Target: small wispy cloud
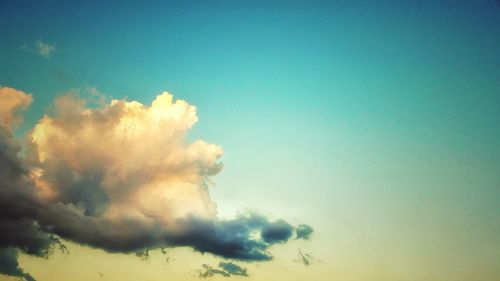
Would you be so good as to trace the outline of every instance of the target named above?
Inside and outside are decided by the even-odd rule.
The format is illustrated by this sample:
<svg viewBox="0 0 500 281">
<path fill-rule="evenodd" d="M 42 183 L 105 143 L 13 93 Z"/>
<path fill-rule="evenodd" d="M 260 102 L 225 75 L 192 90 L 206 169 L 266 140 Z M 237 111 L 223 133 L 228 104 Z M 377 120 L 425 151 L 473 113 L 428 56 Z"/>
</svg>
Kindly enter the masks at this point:
<svg viewBox="0 0 500 281">
<path fill-rule="evenodd" d="M 36 47 L 37 53 L 43 57 L 48 58 L 50 58 L 52 54 L 55 50 L 55 44 L 51 44 L 41 41 L 43 40 L 38 40 L 36 43 Z"/>
<path fill-rule="evenodd" d="M 308 240 L 313 232 L 313 228 L 311 226 L 303 224 L 300 224 L 296 229 L 296 239 L 301 239 Z"/>
<path fill-rule="evenodd" d="M 150 255 L 149 254 L 149 250 L 141 250 L 143 251 L 138 251 L 134 254 L 142 260 L 147 261 L 145 260 L 149 260 Z"/>
<path fill-rule="evenodd" d="M 248 276 L 247 271 L 246 269 L 236 264 L 229 262 L 220 262 L 218 268 L 214 268 L 211 266 L 207 264 L 202 264 L 203 268 L 199 273 L 199 277 L 201 278 L 205 278 L 212 277 L 216 275 L 220 275 L 225 277 L 236 276 L 242 276 L 246 277 Z"/>
<path fill-rule="evenodd" d="M 299 247 L 299 251 L 297 257 L 297 259 L 293 261 L 304 265 L 307 266 L 311 265 L 313 262 L 317 261 L 315 257 L 310 253 L 302 251 Z"/>
<path fill-rule="evenodd" d="M 236 264 L 228 262 L 228 263 L 221 262 L 219 265 L 223 270 L 227 272 L 231 275 L 244 276 L 248 276 L 247 271 L 246 269 Z"/>
<path fill-rule="evenodd" d="M 23 45 L 20 50 L 22 50 L 39 55 L 47 59 L 49 59 L 55 51 L 56 49 L 56 44 L 52 44 L 44 41 L 40 39 L 40 40 L 36 41 L 34 45 L 28 44 Z"/>
</svg>

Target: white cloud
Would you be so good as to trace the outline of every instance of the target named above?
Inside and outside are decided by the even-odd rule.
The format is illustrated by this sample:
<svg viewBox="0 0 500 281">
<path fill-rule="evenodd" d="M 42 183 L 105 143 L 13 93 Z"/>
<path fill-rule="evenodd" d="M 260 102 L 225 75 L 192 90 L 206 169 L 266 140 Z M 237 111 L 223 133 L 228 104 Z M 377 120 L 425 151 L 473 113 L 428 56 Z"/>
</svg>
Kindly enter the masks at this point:
<svg viewBox="0 0 500 281">
<path fill-rule="evenodd" d="M 156 98 L 150 106 L 144 105 L 135 101 L 113 100 L 103 108 L 91 109 L 85 107 L 85 101 L 72 94 L 58 98 L 55 102 L 55 116 L 44 116 L 31 133 L 31 157 L 38 160 L 35 179 L 38 186 L 47 200 L 64 201 L 70 202 L 90 213 L 94 213 L 116 222 L 130 219 L 147 220 L 154 218 L 171 227 L 176 220 L 190 216 L 210 218 L 215 217 L 215 205 L 208 196 L 207 185 L 207 178 L 221 170 L 222 165 L 218 162 L 223 150 L 219 147 L 200 140 L 192 143 L 186 143 L 185 138 L 186 133 L 197 121 L 196 108 L 181 100 L 174 101 L 172 95 L 165 92 Z M 61 171 L 65 171 L 66 180 L 61 180 Z"/>
<path fill-rule="evenodd" d="M 32 95 L 24 93 L 15 89 L 7 87 L 0 87 L 0 124 L 6 127 L 10 127 L 16 125 L 22 121 L 22 117 L 19 113 L 20 110 L 26 109 L 32 100 Z"/>
<path fill-rule="evenodd" d="M 45 42 L 42 40 L 38 40 L 34 45 L 30 44 L 26 44 L 22 46 L 21 47 L 20 49 L 30 53 L 36 54 L 41 56 L 47 59 L 49 59 L 55 51 L 56 49 L 56 44 L 52 44 Z"/>
<path fill-rule="evenodd" d="M 51 44 L 41 41 L 43 40 L 38 40 L 35 45 L 37 53 L 41 56 L 45 58 L 50 58 L 55 50 L 56 48 L 55 44 Z"/>
</svg>

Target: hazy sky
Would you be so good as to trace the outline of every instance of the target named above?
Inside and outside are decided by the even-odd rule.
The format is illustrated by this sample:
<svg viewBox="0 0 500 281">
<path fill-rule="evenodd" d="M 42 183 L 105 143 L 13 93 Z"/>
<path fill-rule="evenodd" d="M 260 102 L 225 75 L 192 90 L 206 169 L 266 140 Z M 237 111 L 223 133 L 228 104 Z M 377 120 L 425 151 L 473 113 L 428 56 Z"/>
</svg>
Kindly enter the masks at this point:
<svg viewBox="0 0 500 281">
<path fill-rule="evenodd" d="M 12 131 L 24 147 L 19 156 L 31 155 L 28 132 L 37 131 L 47 137 L 53 124 L 81 125 L 86 128 L 97 128 L 93 135 L 69 130 L 58 133 L 59 141 L 37 139 L 38 155 L 46 155 L 58 165 L 40 166 L 45 173 L 35 185 L 58 185 L 66 171 L 62 158 L 70 154 L 80 167 L 96 165 L 105 170 L 112 166 L 120 174 L 143 166 L 159 186 L 177 176 L 182 199 L 174 196 L 169 212 L 181 215 L 190 212 L 223 221 L 238 222 L 237 214 L 259 213 L 266 218 L 264 224 L 284 220 L 294 234 L 283 240 L 267 240 L 265 250 L 274 258 L 269 261 L 244 261 L 219 255 L 215 248 L 202 255 L 191 247 L 203 248 L 206 237 L 181 247 L 153 250 L 148 258 L 122 253 L 107 253 L 110 247 L 83 242 L 78 233 L 63 241 L 70 254 L 55 250 L 47 259 L 19 252 L 19 266 L 38 281 L 81 280 L 198 280 L 208 264 L 213 271 L 234 272 L 218 263 L 233 263 L 246 269 L 248 276 L 215 274 L 210 280 L 332 280 L 353 281 L 378 280 L 439 281 L 498 280 L 500 271 L 500 5 L 495 0 L 457 1 L 341 1 L 225 1 L 0 1 L 0 85 L 33 95 L 30 106 L 25 98 L 24 122 Z M 100 127 L 101 117 L 114 118 L 111 100 L 131 111 L 119 111 L 146 131 L 130 146 L 113 146 L 105 141 L 115 136 Z M 196 108 L 196 119 L 182 103 L 167 113 L 177 121 L 160 126 L 150 125 L 149 114 L 156 119 L 152 102 L 164 91 Z M 113 204 L 81 209 L 89 217 L 100 211 L 121 215 L 131 203 L 107 190 Z M 73 111 L 86 115 L 76 101 L 63 99 L 71 92 L 91 99 L 92 121 L 73 119 Z M 132 206 L 157 212 L 155 197 L 142 196 Z M 295 239 L 298 225 L 310 225 L 314 230 L 309 240 Z M 171 160 L 168 173 L 152 164 L 165 155 Z M 134 116 L 134 100 L 152 110 Z M 129 164 L 116 166 L 114 161 L 124 154 Z M 83 193 L 71 194 L 60 202 L 66 204 Z M 78 188 L 95 188 L 92 181 L 78 184 Z M 108 107 L 110 114 L 99 115 L 98 107 Z M 178 154 L 162 154 L 166 146 Z M 113 178 L 104 181 L 111 186 L 120 180 Z M 155 168 L 167 178 L 156 179 Z M 0 281 L 17 279 L 0 274 Z M 187 133 L 185 144 L 177 133 Z M 183 147 L 200 139 L 199 145 Z M 170 216 L 161 219 L 170 223 Z M 78 147 L 78 153 L 68 147 Z"/>
</svg>

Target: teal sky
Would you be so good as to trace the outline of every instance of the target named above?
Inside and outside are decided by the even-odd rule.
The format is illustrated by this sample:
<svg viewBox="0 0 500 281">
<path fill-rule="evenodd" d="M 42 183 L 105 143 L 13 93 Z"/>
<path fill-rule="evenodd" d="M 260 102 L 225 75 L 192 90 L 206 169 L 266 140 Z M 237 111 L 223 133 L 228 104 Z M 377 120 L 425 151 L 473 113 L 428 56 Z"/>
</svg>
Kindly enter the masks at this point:
<svg viewBox="0 0 500 281">
<path fill-rule="evenodd" d="M 44 114 L 55 97 L 69 90 L 95 88 L 106 96 L 150 103 L 159 92 L 167 91 L 197 107 L 200 120 L 189 137 L 220 145 L 224 150 L 224 170 L 214 178 L 216 186 L 211 193 L 221 215 L 229 217 L 246 208 L 256 209 L 297 222 L 305 222 L 315 227 L 315 235 L 307 247 L 321 260 L 319 269 L 348 280 L 366 280 L 367 275 L 376 280 L 496 280 L 500 274 L 500 59 L 500 3 L 492 1 L 151 1 L 126 3 L 121 1 L 0 1 L 0 84 L 33 94 L 34 100 L 19 131 L 20 136 Z M 56 47 L 48 59 L 36 53 L 35 45 L 38 40 Z M 357 265 L 364 268 L 358 272 L 351 272 Z"/>
</svg>

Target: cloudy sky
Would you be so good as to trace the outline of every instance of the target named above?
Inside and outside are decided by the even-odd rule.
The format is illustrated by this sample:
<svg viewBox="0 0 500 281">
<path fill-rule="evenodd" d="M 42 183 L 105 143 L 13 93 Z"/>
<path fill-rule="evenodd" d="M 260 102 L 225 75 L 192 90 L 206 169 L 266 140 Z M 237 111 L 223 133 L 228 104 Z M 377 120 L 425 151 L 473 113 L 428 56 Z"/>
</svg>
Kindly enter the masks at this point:
<svg viewBox="0 0 500 281">
<path fill-rule="evenodd" d="M 53 281 L 262 280 L 422 281 L 498 280 L 500 273 L 500 6 L 496 0 L 376 1 L 243 1 L 4 1 L 0 1 L 0 280 Z"/>
</svg>

